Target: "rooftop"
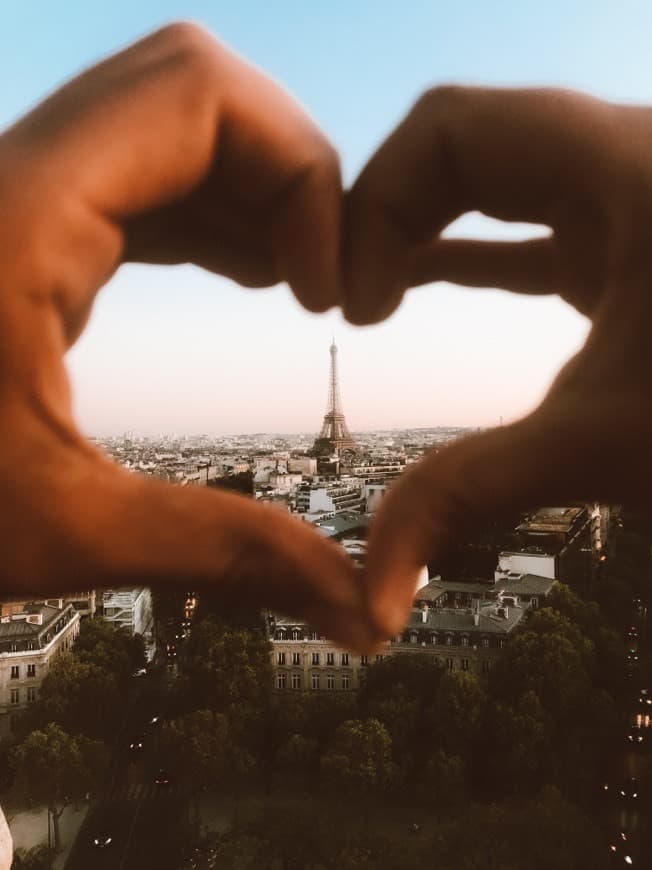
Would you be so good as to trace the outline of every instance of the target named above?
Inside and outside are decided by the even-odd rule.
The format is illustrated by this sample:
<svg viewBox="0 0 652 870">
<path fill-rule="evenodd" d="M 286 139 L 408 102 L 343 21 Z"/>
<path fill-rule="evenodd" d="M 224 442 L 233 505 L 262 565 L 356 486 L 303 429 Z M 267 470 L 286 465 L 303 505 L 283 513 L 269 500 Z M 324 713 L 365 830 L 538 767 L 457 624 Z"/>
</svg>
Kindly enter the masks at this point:
<svg viewBox="0 0 652 870">
<path fill-rule="evenodd" d="M 517 531 L 532 533 L 566 533 L 570 532 L 574 524 L 585 509 L 584 507 L 546 507 L 540 509 L 516 527 Z"/>
</svg>

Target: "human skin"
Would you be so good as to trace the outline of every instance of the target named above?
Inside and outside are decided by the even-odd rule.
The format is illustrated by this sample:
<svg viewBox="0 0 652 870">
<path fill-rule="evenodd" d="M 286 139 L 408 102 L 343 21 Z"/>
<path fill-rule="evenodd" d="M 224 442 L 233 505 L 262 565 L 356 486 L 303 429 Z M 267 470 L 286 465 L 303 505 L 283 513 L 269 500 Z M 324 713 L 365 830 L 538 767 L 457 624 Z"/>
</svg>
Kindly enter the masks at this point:
<svg viewBox="0 0 652 870">
<path fill-rule="evenodd" d="M 650 109 L 617 106 L 568 92 L 440 88 L 427 93 L 370 161 L 351 191 L 343 198 L 336 152 L 301 109 L 281 89 L 194 25 L 176 24 L 162 29 L 68 84 L 0 137 L 0 410 L 0 538 L 2 587 L 7 594 L 41 594 L 66 588 L 128 584 L 221 583 L 226 593 L 301 616 L 345 647 L 369 652 L 404 625 L 419 567 L 442 552 L 450 540 L 484 518 L 518 507 L 599 497 L 609 501 L 643 500 L 649 473 L 650 400 L 648 254 L 652 177 Z M 305 525 L 236 495 L 171 486 L 121 470 L 81 436 L 73 419 L 63 356 L 85 327 L 96 292 L 125 261 L 165 263 L 192 262 L 254 288 L 287 281 L 300 302 L 313 312 L 339 304 L 352 323 L 374 323 L 392 314 L 408 287 L 439 280 L 532 293 L 558 293 L 594 321 L 585 348 L 562 371 L 541 406 L 523 421 L 464 440 L 415 467 L 395 484 L 372 528 L 366 573 L 363 582 L 343 553 Z M 534 221 L 551 226 L 551 239 L 509 244 L 439 240 L 439 233 L 457 216 L 474 208 L 504 220 Z M 233 590 L 233 576 L 250 578 Z"/>
<path fill-rule="evenodd" d="M 124 261 L 164 263 L 191 262 L 254 288 L 287 281 L 300 302 L 311 311 L 324 311 L 340 299 L 339 255 L 342 197 L 338 155 L 303 111 L 284 91 L 193 24 L 171 24 L 74 79 L 0 137 L 0 404 L 0 541 L 2 594 L 37 595 L 63 589 L 136 584 L 156 585 L 221 583 L 226 593 L 301 616 L 343 645 L 371 648 L 377 642 L 367 614 L 362 581 L 343 551 L 303 523 L 244 498 L 203 488 L 183 488 L 128 473 L 87 442 L 73 421 L 69 383 L 62 358 L 87 323 L 96 292 Z M 243 585 L 232 588 L 236 575 Z"/>
<path fill-rule="evenodd" d="M 556 293 L 593 321 L 583 349 L 562 368 L 538 409 L 517 423 L 463 439 L 414 467 L 393 486 L 371 529 L 367 570 L 369 608 L 380 633 L 390 636 L 401 628 L 411 604 L 418 567 L 437 558 L 455 538 L 482 521 L 523 508 L 591 499 L 645 506 L 652 474 L 649 445 L 652 434 L 652 298 L 650 291 L 652 272 L 652 109 L 617 105 L 562 90 L 506 90 L 442 87 L 427 92 L 366 165 L 347 198 L 344 313 L 355 323 L 372 323 L 391 315 L 408 287 L 444 280 L 462 285 L 499 288 L 529 294 Z M 473 209 L 502 220 L 533 222 L 551 227 L 549 238 L 509 243 L 439 238 L 442 230 L 457 217 Z"/>
</svg>

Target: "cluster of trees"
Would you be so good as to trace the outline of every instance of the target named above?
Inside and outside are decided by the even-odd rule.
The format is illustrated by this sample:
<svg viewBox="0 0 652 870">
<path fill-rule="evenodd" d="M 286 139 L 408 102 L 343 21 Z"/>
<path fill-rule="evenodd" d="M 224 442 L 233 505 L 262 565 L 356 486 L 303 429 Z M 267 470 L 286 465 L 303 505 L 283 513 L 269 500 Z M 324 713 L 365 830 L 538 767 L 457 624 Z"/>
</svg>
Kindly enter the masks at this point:
<svg viewBox="0 0 652 870">
<path fill-rule="evenodd" d="M 289 795 L 311 796 L 321 815 L 332 821 L 334 807 L 354 808 L 361 827 L 351 841 L 333 836 L 306 818 L 305 851 L 322 856 L 314 867 L 411 866 L 405 862 L 378 864 L 378 855 L 390 855 L 391 837 L 381 847 L 376 836 L 389 830 L 378 821 L 396 802 L 410 811 L 427 810 L 441 822 L 430 838 L 415 837 L 415 866 L 437 842 L 438 866 L 469 866 L 601 866 L 598 860 L 585 861 L 597 837 L 576 806 L 590 807 L 597 795 L 605 758 L 622 735 L 624 727 L 612 696 L 623 680 L 624 647 L 595 604 L 584 602 L 562 585 L 551 596 L 548 607 L 538 610 L 512 638 L 499 664 L 485 679 L 468 672 L 446 671 L 424 654 L 389 656 L 371 668 L 359 694 L 317 692 L 273 692 L 269 645 L 262 632 L 230 627 L 213 615 L 195 624 L 183 661 L 175 717 L 161 729 L 156 764 L 162 759 L 198 794 L 203 787 L 237 791 L 244 781 L 255 778 L 281 808 Z M 261 855 L 288 855 L 279 868 L 314 866 L 298 856 L 304 841 L 293 807 L 290 820 L 271 822 L 268 814 L 213 844 L 225 866 L 274 866 L 258 862 Z M 452 860 L 467 825 L 473 823 L 483 832 L 478 843 L 501 837 L 500 825 L 513 829 L 516 845 L 501 845 L 500 856 L 511 855 L 510 848 L 525 849 L 533 815 L 545 806 L 551 831 L 561 831 L 573 817 L 572 834 L 566 845 L 560 835 L 537 854 L 547 856 L 548 864 L 501 857 L 493 864 L 473 863 L 487 845 L 462 849 L 467 865 Z M 289 829 L 287 848 L 277 841 L 279 829 Z M 513 799 L 529 802 L 527 814 L 513 805 Z M 549 857 L 564 850 L 565 863 Z M 324 840 L 318 848 L 310 837 L 314 835 Z"/>
<path fill-rule="evenodd" d="M 144 664 L 145 656 L 142 638 L 125 633 L 100 620 L 84 620 L 73 651 L 59 653 L 50 664 L 48 672 L 40 687 L 38 700 L 25 711 L 15 726 L 16 741 L 8 753 L 8 763 L 13 772 L 16 791 L 35 803 L 47 806 L 53 820 L 55 850 L 60 848 L 59 820 L 66 806 L 98 788 L 109 761 L 108 744 L 115 735 L 124 712 L 124 699 L 132 672 Z"/>
<path fill-rule="evenodd" d="M 588 818 L 553 787 L 548 787 L 532 798 L 493 805 L 467 804 L 454 815 L 432 815 L 418 824 L 399 811 L 375 811 L 373 827 L 333 801 L 328 813 L 302 802 L 269 807 L 255 820 L 236 824 L 225 834 L 208 837 L 201 848 L 195 850 L 183 870 L 207 870 L 213 866 L 229 870 L 395 870 L 422 870 L 425 866 L 443 870 L 548 870 L 553 867 L 568 870 L 605 870 L 609 865 L 606 851 Z"/>
</svg>

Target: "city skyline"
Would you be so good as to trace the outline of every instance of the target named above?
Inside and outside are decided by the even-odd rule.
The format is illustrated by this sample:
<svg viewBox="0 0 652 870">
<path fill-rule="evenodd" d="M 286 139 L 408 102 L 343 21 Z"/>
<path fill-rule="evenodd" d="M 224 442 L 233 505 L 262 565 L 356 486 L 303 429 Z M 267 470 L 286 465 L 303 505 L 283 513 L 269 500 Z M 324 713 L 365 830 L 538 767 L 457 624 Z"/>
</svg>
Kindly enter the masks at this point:
<svg viewBox="0 0 652 870">
<path fill-rule="evenodd" d="M 99 295 L 89 326 L 68 357 L 77 418 L 85 433 L 196 432 L 316 431 L 323 416 L 323 351 L 334 331 L 341 349 L 343 391 L 349 426 L 353 431 L 442 425 L 489 426 L 519 418 L 537 405 L 561 365 L 582 345 L 588 322 L 555 297 L 522 298 L 495 290 L 464 290 L 442 283 L 412 292 L 389 322 L 358 330 L 344 323 L 336 311 L 319 318 L 302 310 L 285 287 L 253 292 L 189 266 L 169 268 L 125 266 Z M 295 93 L 341 153 L 345 182 L 350 183 L 377 146 L 425 88 L 447 81 L 505 86 L 550 85 L 576 88 L 619 101 L 652 103 L 652 74 L 647 66 L 645 37 L 652 22 L 652 10 L 640 1 L 614 5 L 582 0 L 569 9 L 558 0 L 532 11 L 513 1 L 487 7 L 477 2 L 432 4 L 415 0 L 408 10 L 396 2 L 311 8 L 286 0 L 269 8 L 248 1 L 224 9 L 203 0 L 128 3 L 118 0 L 105 15 L 77 2 L 38 9 L 39 29 L 33 30 L 34 3 L 16 4 L 6 11 L 0 36 L 0 76 L 12 85 L 2 97 L 0 127 L 8 124 L 55 87 L 90 63 L 171 19 L 190 16 L 204 25 Z M 537 227 L 501 224 L 474 214 L 464 217 L 449 232 L 489 238 L 522 238 L 544 231 Z"/>
</svg>

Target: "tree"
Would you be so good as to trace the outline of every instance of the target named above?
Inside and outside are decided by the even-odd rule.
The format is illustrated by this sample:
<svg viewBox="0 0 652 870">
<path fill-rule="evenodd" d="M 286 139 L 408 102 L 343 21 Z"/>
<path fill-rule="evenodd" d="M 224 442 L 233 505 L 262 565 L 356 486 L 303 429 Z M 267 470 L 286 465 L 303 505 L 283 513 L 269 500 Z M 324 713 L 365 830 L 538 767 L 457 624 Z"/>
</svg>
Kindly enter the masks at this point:
<svg viewBox="0 0 652 870">
<path fill-rule="evenodd" d="M 128 680 L 135 669 L 145 665 L 145 647 L 143 638 L 140 634 L 133 635 L 124 629 L 115 627 L 102 619 L 87 619 L 81 622 L 80 632 L 75 642 L 74 651 L 80 661 L 99 666 L 104 670 L 115 675 L 120 682 Z"/>
<path fill-rule="evenodd" d="M 30 729 L 43 727 L 52 721 L 70 733 L 81 733 L 93 738 L 106 738 L 113 734 L 120 715 L 122 698 L 116 676 L 96 664 L 83 661 L 73 653 L 63 652 L 50 664 L 50 668 L 40 687 L 38 702 L 26 711 L 21 728 L 24 734 Z"/>
<path fill-rule="evenodd" d="M 390 735 L 384 725 L 376 719 L 346 721 L 336 731 L 329 747 L 321 759 L 321 768 L 322 776 L 326 783 L 344 791 L 367 795 L 383 791 L 390 782 L 392 774 L 391 741 Z"/>
<path fill-rule="evenodd" d="M 267 638 L 261 633 L 224 628 L 213 616 L 196 623 L 187 644 L 183 660 L 182 703 L 187 711 L 207 708 L 227 715 L 233 741 L 258 752 L 267 742 L 268 716 L 271 702 L 272 686 L 271 648 Z"/>
<path fill-rule="evenodd" d="M 96 788 L 108 762 L 108 752 L 102 743 L 90 740 L 82 736 L 72 736 L 51 722 L 45 729 L 34 731 L 12 751 L 11 762 L 15 770 L 17 785 L 34 800 L 47 806 L 54 822 L 54 848 L 58 851 L 61 846 L 59 824 L 60 816 L 68 804 Z"/>
</svg>

